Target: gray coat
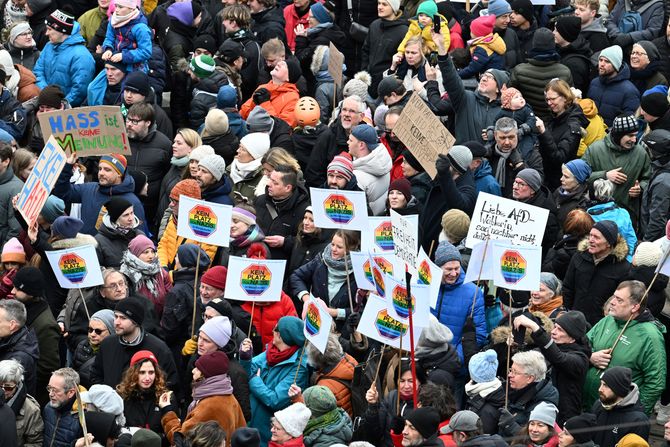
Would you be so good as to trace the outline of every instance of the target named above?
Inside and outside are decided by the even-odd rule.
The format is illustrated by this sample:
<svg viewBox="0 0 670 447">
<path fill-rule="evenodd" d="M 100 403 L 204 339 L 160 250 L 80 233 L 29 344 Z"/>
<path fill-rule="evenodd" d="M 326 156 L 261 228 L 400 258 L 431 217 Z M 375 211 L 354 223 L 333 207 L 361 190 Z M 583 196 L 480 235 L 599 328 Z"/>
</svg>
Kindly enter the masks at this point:
<svg viewBox="0 0 670 447">
<path fill-rule="evenodd" d="M 14 211 L 12 203 L 12 198 L 19 193 L 23 186 L 23 182 L 19 178 L 15 176 L 12 169 L 9 165 L 5 171 L 0 174 L 0 246 L 3 246 L 10 238 L 19 236 L 21 228 L 18 222 L 14 216 Z"/>
<path fill-rule="evenodd" d="M 649 186 L 643 192 L 641 211 L 641 219 L 644 241 L 653 241 L 663 236 L 665 232 L 665 226 L 670 216 L 670 161 L 663 164 L 657 161 L 653 161 L 651 166 L 652 172 L 652 176 L 649 182 Z"/>
<path fill-rule="evenodd" d="M 633 10 L 639 10 L 646 6 L 648 7 L 640 13 L 642 24 L 642 30 L 629 33 L 634 42 L 645 40 L 651 41 L 660 35 L 665 15 L 664 8 L 664 2 L 659 0 L 634 0 L 630 2 Z M 626 11 L 625 0 L 618 0 L 611 12 L 606 24 L 609 37 L 613 38 L 619 35 L 618 23 L 621 17 Z"/>
</svg>

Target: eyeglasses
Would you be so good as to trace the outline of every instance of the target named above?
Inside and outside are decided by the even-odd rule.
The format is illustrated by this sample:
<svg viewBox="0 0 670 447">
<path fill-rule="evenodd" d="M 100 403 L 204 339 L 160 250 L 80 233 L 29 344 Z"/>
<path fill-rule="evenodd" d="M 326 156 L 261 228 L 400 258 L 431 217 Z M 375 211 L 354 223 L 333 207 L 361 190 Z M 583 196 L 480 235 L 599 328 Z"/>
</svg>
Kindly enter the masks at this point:
<svg viewBox="0 0 670 447">
<path fill-rule="evenodd" d="M 19 37 L 31 37 L 33 36 L 33 32 L 32 31 L 29 31 L 22 33 L 17 36 Z"/>
<path fill-rule="evenodd" d="M 558 100 L 558 99 L 562 97 L 558 95 L 553 97 L 546 96 L 545 98 L 547 102 L 554 102 Z"/>
<path fill-rule="evenodd" d="M 88 330 L 88 332 L 89 334 L 93 332 L 98 335 L 100 335 L 103 333 L 107 331 L 107 329 L 101 329 L 89 327 Z"/>
<path fill-rule="evenodd" d="M 121 290 L 125 288 L 126 287 L 126 283 L 124 281 L 120 281 L 122 282 L 113 283 L 107 286 L 103 286 L 103 288 L 108 289 L 116 289 Z"/>
<path fill-rule="evenodd" d="M 49 394 L 58 394 L 63 393 L 67 390 L 63 389 L 59 389 L 54 387 L 48 386 L 47 385 L 46 389 Z"/>
<path fill-rule="evenodd" d="M 1 385 L 0 386 L 4 391 L 10 392 L 16 389 L 17 385 L 14 385 L 6 383 Z"/>
<path fill-rule="evenodd" d="M 631 54 L 631 56 L 639 56 L 637 57 L 643 56 L 647 56 L 647 53 L 643 52 L 636 51 L 632 51 Z"/>
<path fill-rule="evenodd" d="M 507 374 L 510 376 L 519 376 L 524 375 L 528 376 L 530 375 L 523 372 L 517 371 L 512 368 L 511 367 Z"/>
<path fill-rule="evenodd" d="M 126 122 L 130 124 L 136 125 L 145 120 L 139 119 L 131 118 L 127 118 Z"/>
</svg>

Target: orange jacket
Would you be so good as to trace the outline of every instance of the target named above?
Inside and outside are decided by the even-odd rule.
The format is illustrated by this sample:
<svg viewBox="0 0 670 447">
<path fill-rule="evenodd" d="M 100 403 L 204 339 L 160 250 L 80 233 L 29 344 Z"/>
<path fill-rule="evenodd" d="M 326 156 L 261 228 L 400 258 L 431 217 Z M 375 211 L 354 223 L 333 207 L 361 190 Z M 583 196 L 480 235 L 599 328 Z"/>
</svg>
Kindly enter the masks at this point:
<svg viewBox="0 0 670 447">
<path fill-rule="evenodd" d="M 252 303 L 248 301 L 241 306 L 245 311 L 252 315 L 252 320 L 254 326 L 261 337 L 264 351 L 267 345 L 273 338 L 273 331 L 279 319 L 284 316 L 298 316 L 293 303 L 289 296 L 282 292 L 280 300 L 276 302 L 262 303 L 257 302 L 252 313 Z"/>
<path fill-rule="evenodd" d="M 345 353 L 343 357 L 333 370 L 325 374 L 319 373 L 316 378 L 315 385 L 321 385 L 330 389 L 333 393 L 337 400 L 337 406 L 343 408 L 353 418 L 353 410 L 351 400 L 351 384 L 354 374 L 354 369 L 357 364 L 356 360 L 348 354 Z M 349 382 L 349 386 L 342 382 Z"/>
<path fill-rule="evenodd" d="M 272 81 L 259 86 L 256 90 L 263 88 L 267 89 L 270 94 L 270 100 L 260 104 L 270 115 L 281 119 L 288 123 L 293 129 L 297 124 L 294 111 L 296 104 L 299 99 L 299 93 L 295 84 L 285 83 L 278 85 Z M 252 109 L 256 106 L 252 97 L 247 100 L 242 106 L 240 110 L 241 116 L 246 120 Z"/>
</svg>

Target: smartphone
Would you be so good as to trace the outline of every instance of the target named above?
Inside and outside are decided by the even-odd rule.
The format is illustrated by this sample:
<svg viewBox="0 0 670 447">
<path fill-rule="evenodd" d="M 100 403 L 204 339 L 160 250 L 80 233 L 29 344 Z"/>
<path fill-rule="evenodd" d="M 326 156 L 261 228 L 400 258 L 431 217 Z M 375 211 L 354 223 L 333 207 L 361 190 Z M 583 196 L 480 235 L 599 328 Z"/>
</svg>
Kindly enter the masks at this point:
<svg viewBox="0 0 670 447">
<path fill-rule="evenodd" d="M 429 56 L 429 64 L 434 67 L 437 66 L 438 62 L 438 54 L 434 52 L 431 52 Z"/>
<path fill-rule="evenodd" d="M 440 33 L 441 23 L 441 16 L 438 14 L 437 14 L 433 16 L 433 22 L 434 32 L 436 33 Z"/>
</svg>

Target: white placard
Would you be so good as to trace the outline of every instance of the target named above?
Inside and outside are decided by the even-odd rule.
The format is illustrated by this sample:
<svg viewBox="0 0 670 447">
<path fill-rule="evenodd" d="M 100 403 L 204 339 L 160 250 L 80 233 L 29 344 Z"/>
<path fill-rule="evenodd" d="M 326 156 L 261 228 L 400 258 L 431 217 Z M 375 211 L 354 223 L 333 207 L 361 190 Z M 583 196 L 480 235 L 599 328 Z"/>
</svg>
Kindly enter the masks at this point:
<svg viewBox="0 0 670 447">
<path fill-rule="evenodd" d="M 229 259 L 224 298 L 243 301 L 256 301 L 273 302 L 280 301 L 286 262 L 285 260 L 274 260 L 246 258 L 230 256 Z"/>
<path fill-rule="evenodd" d="M 47 258 L 58 281 L 60 287 L 67 289 L 77 289 L 97 286 L 103 284 L 103 279 L 96 250 L 92 244 L 78 247 L 52 251 L 46 251 Z"/>
<path fill-rule="evenodd" d="M 516 246 L 504 241 L 494 241 L 493 246 L 491 263 L 493 264 L 493 281 L 496 286 L 514 290 L 534 291 L 539 290 L 542 258 L 542 251 L 541 247 L 529 246 Z"/>
<path fill-rule="evenodd" d="M 396 319 L 403 322 L 409 322 L 409 309 L 407 297 L 407 289 L 404 281 L 400 281 L 385 274 L 385 284 L 387 288 L 386 292 L 387 308 L 391 316 Z M 412 321 L 413 325 L 423 327 L 427 327 L 429 323 L 430 311 L 430 286 L 412 284 L 410 290 L 413 304 Z"/>
<path fill-rule="evenodd" d="M 493 279 L 494 272 L 492 258 L 493 260 L 493 241 L 489 240 L 488 245 L 486 241 L 478 242 L 472 250 L 466 273 L 464 278 L 464 282 L 475 282 L 479 279 L 480 281 Z"/>
<path fill-rule="evenodd" d="M 232 212 L 232 206 L 199 200 L 181 195 L 179 201 L 177 234 L 182 237 L 199 242 L 206 243 L 210 245 L 228 247 L 230 239 L 230 231 Z"/>
<path fill-rule="evenodd" d="M 328 189 L 310 188 L 310 193 L 314 219 L 314 223 L 317 227 L 326 228 L 345 229 L 363 231 L 368 228 L 367 200 L 364 192 L 360 191 L 351 191 Z"/>
<path fill-rule="evenodd" d="M 429 303 L 433 309 L 436 305 L 442 278 L 442 269 L 433 263 L 425 252 L 420 246 L 416 264 L 417 274 L 412 276 L 412 284 L 426 285 L 430 285 L 429 298 Z"/>
<path fill-rule="evenodd" d="M 311 295 L 305 306 L 306 310 L 304 322 L 304 335 L 321 353 L 325 354 L 326 347 L 333 322 L 332 318 L 326 309 L 316 300 L 311 297 Z"/>
<path fill-rule="evenodd" d="M 540 246 L 542 241 L 549 213 L 546 209 L 485 193 L 480 192 L 477 200 L 466 240 L 466 247 L 474 248 L 478 241 L 483 241 L 488 237 L 496 240 L 500 239 L 512 241 L 515 245 L 529 245 Z"/>
<path fill-rule="evenodd" d="M 400 260 L 402 260 L 410 273 L 416 274 L 416 266 L 418 243 L 418 225 L 391 209 L 390 213 L 392 224 L 392 229 L 394 245 L 394 255 Z"/>
<path fill-rule="evenodd" d="M 378 289 L 378 286 L 383 288 L 382 281 L 375 282 L 375 275 L 376 273 L 378 279 L 385 273 L 392 275 L 400 275 L 400 271 L 404 273 L 401 263 L 397 261 L 392 252 L 379 253 L 359 252 L 350 252 L 353 270 L 358 288 L 370 291 L 379 294 L 384 294 L 383 289 Z M 379 271 L 375 273 L 375 263 L 378 268 L 379 266 Z"/>
<path fill-rule="evenodd" d="M 361 238 L 361 251 L 384 252 L 394 252 L 392 222 L 390 216 L 368 216 L 369 226 L 367 230 L 362 231 Z M 411 222 L 418 229 L 418 214 L 402 216 Z"/>
<path fill-rule="evenodd" d="M 410 343 L 409 324 L 397 320 L 390 315 L 387 308 L 386 300 L 374 294 L 370 294 L 359 323 L 357 331 L 368 337 L 395 348 L 399 348 L 402 335 L 402 348 L 410 350 Z M 416 347 L 423 328 L 414 324 L 414 339 Z"/>
</svg>

